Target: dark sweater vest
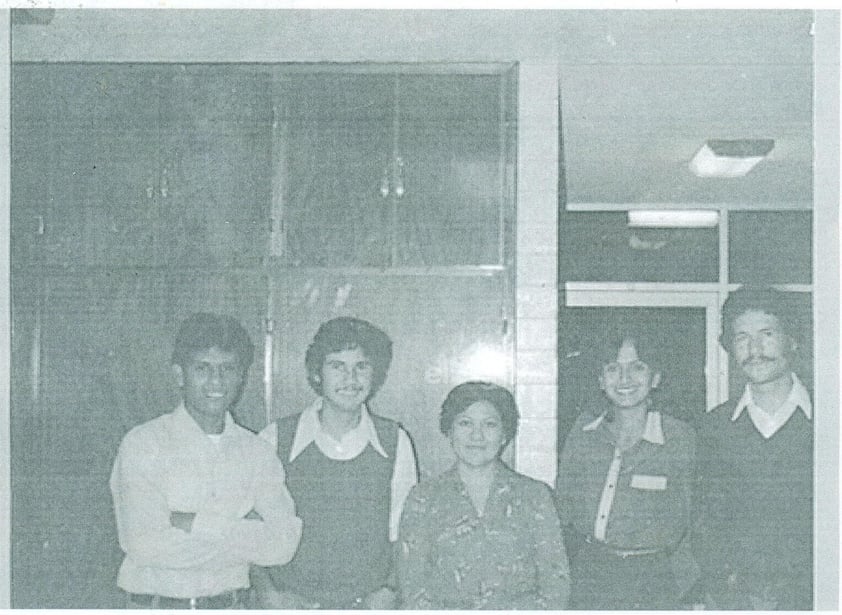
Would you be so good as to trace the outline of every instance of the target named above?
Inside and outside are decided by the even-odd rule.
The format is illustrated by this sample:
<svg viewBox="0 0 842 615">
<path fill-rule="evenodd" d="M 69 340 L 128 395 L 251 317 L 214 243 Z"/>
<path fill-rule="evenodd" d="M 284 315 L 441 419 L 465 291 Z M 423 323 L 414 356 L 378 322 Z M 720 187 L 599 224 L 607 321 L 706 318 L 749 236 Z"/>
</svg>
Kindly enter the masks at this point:
<svg viewBox="0 0 842 615">
<path fill-rule="evenodd" d="M 391 483 L 397 445 L 398 425 L 393 421 L 372 415 L 377 434 L 389 458 L 383 458 L 369 443 L 360 455 L 350 460 L 333 460 L 323 455 L 313 441 L 292 462 L 288 461 L 300 415 L 296 415 L 278 419 L 278 456 L 285 465 L 287 486 L 295 502 L 297 514 L 303 521 L 302 539 L 294 557 L 288 565 L 272 568 L 272 576 L 277 588 L 294 592 L 319 603 L 322 609 L 351 607 L 355 598 L 362 597 L 383 585 L 391 571 L 393 555 L 389 535 Z"/>
<path fill-rule="evenodd" d="M 695 543 L 700 564 L 708 578 L 719 578 L 736 571 L 750 589 L 765 586 L 774 588 L 778 609 L 808 610 L 812 608 L 813 504 L 813 425 L 799 409 L 779 431 L 767 440 L 758 433 L 745 409 L 735 423 L 731 421 L 737 400 L 732 400 L 715 409 L 703 419 L 700 431 L 699 462 L 696 486 L 702 521 Z"/>
</svg>

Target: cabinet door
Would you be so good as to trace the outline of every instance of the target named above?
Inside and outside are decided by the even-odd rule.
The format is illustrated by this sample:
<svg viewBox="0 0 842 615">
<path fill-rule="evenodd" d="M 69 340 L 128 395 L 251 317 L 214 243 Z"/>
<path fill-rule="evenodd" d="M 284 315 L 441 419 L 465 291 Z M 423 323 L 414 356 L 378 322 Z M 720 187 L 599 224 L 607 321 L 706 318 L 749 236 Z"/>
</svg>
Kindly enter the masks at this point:
<svg viewBox="0 0 842 615">
<path fill-rule="evenodd" d="M 13 381 L 12 475 L 13 479 L 12 531 L 12 606 L 18 608 L 120 608 L 122 600 L 116 586 L 116 572 L 121 560 L 108 485 L 110 471 L 119 441 L 131 426 L 157 415 L 170 404 L 161 311 L 155 307 L 164 295 L 158 285 L 131 274 L 112 273 L 93 275 L 67 274 L 35 280 L 18 277 L 12 300 L 16 321 L 13 363 L 26 367 L 27 377 Z M 29 308 L 33 314 L 29 319 L 21 315 Z"/>
<path fill-rule="evenodd" d="M 507 86 L 503 75 L 494 74 L 452 75 L 398 75 L 395 82 L 398 118 L 395 129 L 398 133 L 396 153 L 401 157 L 404 194 L 396 199 L 397 226 L 394 264 L 406 266 L 491 265 L 501 264 L 502 216 L 509 202 L 504 181 L 508 143 L 505 122 Z"/>
<path fill-rule="evenodd" d="M 509 91 L 510 79 L 507 73 L 490 71 L 479 74 L 440 74 L 392 71 L 380 67 L 375 73 L 345 72 L 321 72 L 286 75 L 278 96 L 283 122 L 285 166 L 277 172 L 283 173 L 283 216 L 286 233 L 286 261 L 293 266 L 320 267 L 403 267 L 501 264 L 504 211 L 512 204 L 507 176 L 510 167 L 511 135 L 507 127 L 515 104 Z"/>
<path fill-rule="evenodd" d="M 50 266 L 77 267 L 104 265 L 152 265 L 157 220 L 155 205 L 147 191 L 157 176 L 158 140 L 157 128 L 159 75 L 156 69 L 129 65 L 22 65 L 13 67 L 13 145 L 12 170 L 14 256 L 18 262 Z"/>
<path fill-rule="evenodd" d="M 268 216 L 271 180 L 271 108 L 268 76 L 234 67 L 93 64 L 52 66 L 23 65 L 15 68 L 15 135 L 12 174 L 15 205 L 13 212 L 14 253 L 16 261 L 68 267 L 105 266 L 253 266 L 264 255 L 269 231 Z"/>
<path fill-rule="evenodd" d="M 293 74 L 285 77 L 279 93 L 279 114 L 285 128 L 283 133 L 286 168 L 275 170 L 283 174 L 284 209 L 283 216 L 286 238 L 286 260 L 291 266 L 332 267 L 350 266 L 381 267 L 388 266 L 391 252 L 388 241 L 391 210 L 390 201 L 379 193 L 385 171 L 389 165 L 392 151 L 392 81 L 388 75 L 343 74 L 318 72 L 314 74 Z"/>
<path fill-rule="evenodd" d="M 269 205 L 271 197 L 271 107 L 269 77 L 264 73 L 255 73 L 236 66 L 225 67 L 199 65 L 174 67 L 165 74 L 160 117 L 161 147 L 156 193 L 161 202 L 163 264 L 176 267 L 251 267 L 259 264 L 267 249 L 269 234 Z"/>
</svg>

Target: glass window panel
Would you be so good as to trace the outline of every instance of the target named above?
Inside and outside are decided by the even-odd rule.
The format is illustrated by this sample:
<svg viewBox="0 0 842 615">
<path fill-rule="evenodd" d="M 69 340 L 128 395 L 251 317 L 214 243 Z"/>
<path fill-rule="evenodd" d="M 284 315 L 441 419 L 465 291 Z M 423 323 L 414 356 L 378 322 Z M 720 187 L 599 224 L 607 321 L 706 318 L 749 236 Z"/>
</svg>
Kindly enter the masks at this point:
<svg viewBox="0 0 842 615">
<path fill-rule="evenodd" d="M 503 160 L 504 144 L 501 120 L 501 75 L 366 74 L 318 73 L 310 75 L 291 75 L 281 96 L 288 126 L 288 160 L 285 213 L 290 264 L 308 266 L 414 266 L 498 264 L 499 256 L 501 209 L 504 203 Z"/>
<path fill-rule="evenodd" d="M 733 212 L 729 214 L 729 281 L 739 283 L 770 284 L 809 284 L 812 280 L 812 213 L 808 211 L 767 211 L 763 212 Z"/>
<path fill-rule="evenodd" d="M 398 202 L 398 264 L 411 265 L 495 264 L 498 260 L 499 228 L 499 211 L 502 205 L 500 98 L 500 75 L 412 75 L 401 76 L 399 84 L 400 112 L 399 147 L 404 163 L 405 194 Z"/>
<path fill-rule="evenodd" d="M 623 212 L 562 212 L 560 216 L 559 241 L 559 273 L 561 281 L 681 282 L 716 282 L 718 278 L 718 228 L 630 228 L 627 224 L 627 214 Z"/>
</svg>

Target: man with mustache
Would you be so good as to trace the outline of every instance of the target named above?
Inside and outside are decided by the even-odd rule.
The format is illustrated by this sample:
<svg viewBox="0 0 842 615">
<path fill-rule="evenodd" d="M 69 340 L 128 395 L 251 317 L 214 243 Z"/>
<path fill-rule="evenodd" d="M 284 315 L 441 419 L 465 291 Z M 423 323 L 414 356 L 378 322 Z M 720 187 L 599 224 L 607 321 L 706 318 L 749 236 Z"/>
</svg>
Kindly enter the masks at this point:
<svg viewBox="0 0 842 615">
<path fill-rule="evenodd" d="M 701 599 L 708 609 L 747 610 L 810 610 L 812 606 L 813 433 L 811 396 L 794 371 L 799 342 L 797 333 L 799 318 L 794 295 L 768 288 L 740 288 L 729 295 L 722 308 L 722 343 L 745 378 L 747 384 L 738 396 L 715 408 L 700 421 L 696 491 L 699 520 L 694 543 L 704 575 Z"/>
<path fill-rule="evenodd" d="M 300 547 L 289 564 L 268 568 L 254 567 L 252 575 L 258 607 L 280 609 L 392 609 L 396 607 L 394 549 L 402 507 L 408 493 L 417 480 L 415 456 L 408 434 L 396 422 L 369 412 L 368 403 L 385 380 L 392 356 L 392 343 L 387 334 L 369 322 L 357 318 L 339 317 L 322 324 L 305 354 L 308 382 L 319 397 L 300 414 L 279 418 L 260 433 L 275 449 L 287 472 L 287 483 L 304 526 Z"/>
</svg>

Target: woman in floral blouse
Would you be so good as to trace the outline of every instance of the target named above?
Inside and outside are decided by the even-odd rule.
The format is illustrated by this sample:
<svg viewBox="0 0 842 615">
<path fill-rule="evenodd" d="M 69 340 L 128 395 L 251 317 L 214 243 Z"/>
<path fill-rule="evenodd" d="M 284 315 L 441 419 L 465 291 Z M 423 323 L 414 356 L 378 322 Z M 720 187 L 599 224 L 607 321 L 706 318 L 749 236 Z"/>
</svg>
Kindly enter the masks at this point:
<svg viewBox="0 0 842 615">
<path fill-rule="evenodd" d="M 513 395 L 503 387 L 484 382 L 466 382 L 454 388 L 443 403 L 440 419 L 440 429 L 450 440 L 457 459 L 455 467 L 437 478 L 415 485 L 405 504 L 400 525 L 398 574 L 404 609 L 564 609 L 569 591 L 568 565 L 559 522 L 549 488 L 542 483 L 515 472 L 501 462 L 500 453 L 516 434 L 518 414 Z"/>
</svg>

